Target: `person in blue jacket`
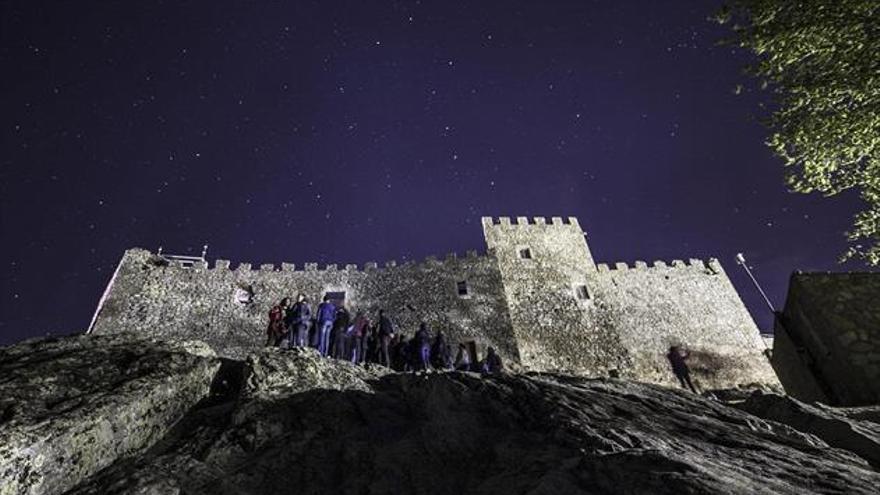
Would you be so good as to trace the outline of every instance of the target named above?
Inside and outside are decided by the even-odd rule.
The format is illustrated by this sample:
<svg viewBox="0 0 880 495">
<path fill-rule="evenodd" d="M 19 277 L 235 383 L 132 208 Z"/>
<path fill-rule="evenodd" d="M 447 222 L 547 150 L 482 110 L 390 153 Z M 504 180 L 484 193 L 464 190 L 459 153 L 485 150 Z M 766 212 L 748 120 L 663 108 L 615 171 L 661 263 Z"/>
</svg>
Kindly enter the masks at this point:
<svg viewBox="0 0 880 495">
<path fill-rule="evenodd" d="M 336 307 L 330 300 L 328 296 L 325 296 L 322 303 L 318 306 L 317 313 L 317 329 L 315 337 L 315 346 L 322 356 L 327 356 L 329 351 L 329 340 L 336 316 Z"/>
</svg>

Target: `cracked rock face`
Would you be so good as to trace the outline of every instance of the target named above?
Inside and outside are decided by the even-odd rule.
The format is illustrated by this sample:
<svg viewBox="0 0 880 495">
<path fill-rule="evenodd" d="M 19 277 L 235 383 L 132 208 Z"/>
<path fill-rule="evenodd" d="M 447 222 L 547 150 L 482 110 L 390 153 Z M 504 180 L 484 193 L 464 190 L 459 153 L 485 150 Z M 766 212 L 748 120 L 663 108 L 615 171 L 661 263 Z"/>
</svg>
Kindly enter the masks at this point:
<svg viewBox="0 0 880 495">
<path fill-rule="evenodd" d="M 0 495 L 10 495 L 62 493 L 125 455 L 135 455 L 156 442 L 208 392 L 219 362 L 208 347 L 198 342 L 168 343 L 111 336 L 93 337 L 79 337 L 30 341 L 0 350 Z"/>
<path fill-rule="evenodd" d="M 832 448 L 818 437 L 682 391 L 619 380 L 594 380 L 555 374 L 504 375 L 485 377 L 468 373 L 404 374 L 384 373 L 324 359 L 309 351 L 284 352 L 272 349 L 250 356 L 243 367 L 246 378 L 240 394 L 194 410 L 149 453 L 120 461 L 71 491 L 76 494 L 169 493 L 199 494 L 344 493 L 529 493 L 533 494 L 588 493 L 876 493 L 880 475 L 863 459 L 848 451 Z"/>
</svg>

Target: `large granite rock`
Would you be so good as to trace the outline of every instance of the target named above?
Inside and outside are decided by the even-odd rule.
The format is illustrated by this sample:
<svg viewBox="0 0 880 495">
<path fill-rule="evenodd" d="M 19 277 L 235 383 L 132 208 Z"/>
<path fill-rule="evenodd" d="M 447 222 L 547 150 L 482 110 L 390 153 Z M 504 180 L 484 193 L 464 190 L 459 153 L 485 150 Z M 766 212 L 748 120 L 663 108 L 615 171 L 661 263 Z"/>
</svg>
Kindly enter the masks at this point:
<svg viewBox="0 0 880 495">
<path fill-rule="evenodd" d="M 206 345 L 196 342 L 174 344 L 116 336 L 82 336 L 66 338 L 29 341 L 0 350 L 0 495 L 48 494 L 62 493 L 115 461 L 121 456 L 134 455 L 149 447 L 166 434 L 169 428 L 207 394 L 219 363 Z"/>
<path fill-rule="evenodd" d="M 833 408 L 818 403 L 810 405 L 789 397 L 772 394 L 755 393 L 737 407 L 759 417 L 788 425 L 800 431 L 815 435 L 831 446 L 845 449 L 857 454 L 867 460 L 876 468 L 880 468 L 880 406 L 852 408 Z"/>
<path fill-rule="evenodd" d="M 818 437 L 682 391 L 619 380 L 596 380 L 549 374 L 483 376 L 467 373 L 397 374 L 365 369 L 318 357 L 313 352 L 267 349 L 228 369 L 228 382 L 242 384 L 228 389 L 228 395 L 196 408 L 149 452 L 122 459 L 78 486 L 71 494 L 175 493 L 190 494 L 357 493 L 415 493 L 426 494 L 497 493 L 561 494 L 578 493 L 876 493 L 880 476 L 863 458 L 845 450 L 831 447 Z"/>
</svg>

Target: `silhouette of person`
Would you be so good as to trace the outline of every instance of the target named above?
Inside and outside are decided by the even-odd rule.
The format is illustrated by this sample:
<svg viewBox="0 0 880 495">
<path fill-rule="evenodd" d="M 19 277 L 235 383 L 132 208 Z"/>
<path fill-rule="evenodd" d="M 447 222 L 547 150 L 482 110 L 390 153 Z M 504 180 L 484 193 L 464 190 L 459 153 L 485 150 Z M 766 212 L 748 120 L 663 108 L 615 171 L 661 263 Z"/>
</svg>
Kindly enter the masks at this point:
<svg viewBox="0 0 880 495">
<path fill-rule="evenodd" d="M 689 352 L 680 348 L 679 346 L 671 346 L 667 354 L 668 359 L 672 368 L 673 373 L 679 381 L 682 388 L 689 389 L 694 393 L 698 393 L 691 380 L 689 368 L 686 361 L 689 357 Z"/>
<path fill-rule="evenodd" d="M 278 346 L 286 331 L 284 324 L 284 314 L 289 305 L 289 298 L 284 297 L 277 305 L 272 307 L 269 313 L 269 322 L 267 330 L 267 337 L 266 346 Z"/>
<path fill-rule="evenodd" d="M 311 309 L 304 294 L 299 294 L 296 302 L 288 313 L 289 324 L 292 334 L 292 345 L 299 347 L 306 347 L 308 339 L 309 329 L 311 321 Z"/>
<path fill-rule="evenodd" d="M 325 296 L 322 301 L 317 310 L 317 328 L 314 345 L 318 350 L 322 356 L 328 356 L 330 350 L 329 346 L 330 334 L 333 327 L 336 316 L 336 307 L 330 300 L 329 296 Z"/>
<path fill-rule="evenodd" d="M 391 368 L 391 359 L 389 349 L 391 344 L 391 340 L 395 333 L 393 324 L 390 319 L 386 316 L 384 310 L 380 309 L 379 312 L 379 320 L 377 324 L 378 328 L 379 346 L 379 363 Z"/>
<path fill-rule="evenodd" d="M 487 347 L 487 353 L 482 365 L 482 372 L 492 374 L 503 372 L 503 365 L 500 357 L 492 346 Z"/>
</svg>

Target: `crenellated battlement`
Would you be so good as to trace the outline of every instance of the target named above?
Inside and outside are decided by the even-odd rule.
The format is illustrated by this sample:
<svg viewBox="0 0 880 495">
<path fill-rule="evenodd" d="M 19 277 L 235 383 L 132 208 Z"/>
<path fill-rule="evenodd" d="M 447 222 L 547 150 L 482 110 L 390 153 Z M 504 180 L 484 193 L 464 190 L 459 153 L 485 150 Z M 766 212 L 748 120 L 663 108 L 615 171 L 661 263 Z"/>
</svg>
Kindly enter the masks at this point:
<svg viewBox="0 0 880 495">
<path fill-rule="evenodd" d="M 484 228 L 496 228 L 533 226 L 574 228 L 581 229 L 577 217 L 550 217 L 549 219 L 545 217 L 530 217 L 520 216 L 513 219 L 510 217 L 482 217 L 481 221 Z"/>
<path fill-rule="evenodd" d="M 617 262 L 613 264 L 601 263 L 596 265 L 597 271 L 603 273 L 629 271 L 676 270 L 682 270 L 699 271 L 709 275 L 716 275 L 724 272 L 721 268 L 720 264 L 716 258 L 711 258 L 705 260 L 691 258 L 686 261 L 675 259 L 668 263 L 662 260 L 655 260 L 650 265 L 644 261 L 636 260 L 631 267 L 627 262 Z"/>
<path fill-rule="evenodd" d="M 280 272 L 287 273 L 310 272 L 374 272 L 378 270 L 384 270 L 425 266 L 441 267 L 448 264 L 458 264 L 490 259 L 494 256 L 490 250 L 481 253 L 476 250 L 468 250 L 463 254 L 449 251 L 443 258 L 434 255 L 430 255 L 419 261 L 410 259 L 400 263 L 396 260 L 387 260 L 382 265 L 374 261 L 365 262 L 361 267 L 357 264 L 347 264 L 341 265 L 333 263 L 323 265 L 313 262 L 307 262 L 300 265 L 288 262 L 283 262 L 278 265 L 271 263 L 263 263 L 258 265 L 248 262 L 238 262 L 232 270 L 232 261 L 225 259 L 215 259 L 212 267 L 208 261 L 184 262 L 174 259 L 167 259 L 163 267 L 183 270 L 216 271 L 222 272 L 229 271 L 240 273 L 252 272 L 257 273 L 271 273 Z M 128 251 L 133 252 L 145 252 L 146 256 L 164 260 L 159 254 L 136 248 Z"/>
</svg>

